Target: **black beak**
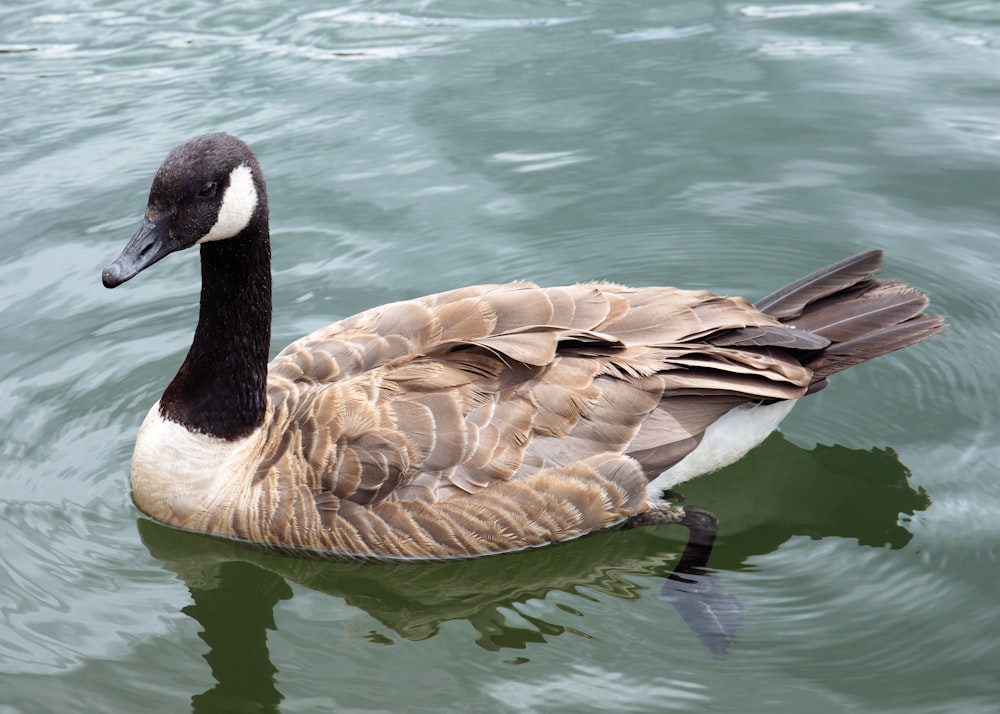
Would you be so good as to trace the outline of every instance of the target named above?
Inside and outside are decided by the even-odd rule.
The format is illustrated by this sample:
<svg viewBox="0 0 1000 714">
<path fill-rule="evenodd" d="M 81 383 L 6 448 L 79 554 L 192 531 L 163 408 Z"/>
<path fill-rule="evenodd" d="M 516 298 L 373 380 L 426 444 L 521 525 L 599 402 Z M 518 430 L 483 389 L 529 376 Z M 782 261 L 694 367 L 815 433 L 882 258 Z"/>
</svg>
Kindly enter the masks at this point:
<svg viewBox="0 0 1000 714">
<path fill-rule="evenodd" d="M 119 257 L 105 268 L 102 274 L 102 281 L 105 287 L 113 288 L 125 282 L 169 254 L 183 247 L 169 238 L 170 214 L 168 213 L 154 220 L 144 219 L 142 225 L 125 247 Z"/>
</svg>

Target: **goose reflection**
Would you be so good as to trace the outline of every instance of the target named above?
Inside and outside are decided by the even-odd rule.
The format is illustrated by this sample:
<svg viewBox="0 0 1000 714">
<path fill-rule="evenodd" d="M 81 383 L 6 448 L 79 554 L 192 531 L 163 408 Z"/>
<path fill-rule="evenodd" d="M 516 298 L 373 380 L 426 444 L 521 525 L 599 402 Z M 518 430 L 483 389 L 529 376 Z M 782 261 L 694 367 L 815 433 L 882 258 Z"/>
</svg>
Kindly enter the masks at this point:
<svg viewBox="0 0 1000 714">
<path fill-rule="evenodd" d="M 902 548 L 911 538 L 904 519 L 930 506 L 926 492 L 909 486 L 909 473 L 890 449 L 854 450 L 839 446 L 821 446 L 806 451 L 775 434 L 738 464 L 684 486 L 689 506 L 688 530 L 675 525 L 602 532 L 571 542 L 528 551 L 470 560 L 433 563 L 346 563 L 292 558 L 258 550 L 241 544 L 173 530 L 143 518 L 138 521 L 139 534 L 150 553 L 185 582 L 194 601 L 183 611 L 200 623 L 216 687 L 191 699 L 196 711 L 237 710 L 276 711 L 281 700 L 267 646 L 266 631 L 275 628 L 273 612 L 277 602 L 293 597 L 289 581 L 334 596 L 364 611 L 401 639 L 422 640 L 435 636 L 446 621 L 461 620 L 473 626 L 477 645 L 491 651 L 518 650 L 565 635 L 587 636 L 585 619 L 574 627 L 547 621 L 526 605 L 558 592 L 589 600 L 603 596 L 630 599 L 650 596 L 650 580 L 659 581 L 659 598 L 668 603 L 663 617 L 680 616 L 709 651 L 723 657 L 734 645 L 743 621 L 743 607 L 723 588 L 724 572 L 745 569 L 746 559 L 772 552 L 793 536 L 852 538 L 863 546 Z M 375 627 L 365 636 L 373 642 L 391 642 L 391 637 Z M 559 609 L 581 614 L 560 598 Z"/>
</svg>

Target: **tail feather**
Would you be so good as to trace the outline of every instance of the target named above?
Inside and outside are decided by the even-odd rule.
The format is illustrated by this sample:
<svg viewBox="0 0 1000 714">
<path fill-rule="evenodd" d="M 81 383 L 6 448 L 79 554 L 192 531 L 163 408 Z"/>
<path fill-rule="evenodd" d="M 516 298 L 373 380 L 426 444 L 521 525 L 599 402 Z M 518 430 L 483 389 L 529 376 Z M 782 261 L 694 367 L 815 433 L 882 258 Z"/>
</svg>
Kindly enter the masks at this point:
<svg viewBox="0 0 1000 714">
<path fill-rule="evenodd" d="M 882 267 L 883 254 L 882 250 L 873 250 L 844 259 L 797 280 L 758 301 L 755 305 L 757 309 L 783 321 L 790 320 L 800 315 L 806 306 L 828 296 L 851 287 L 868 278 Z"/>
<path fill-rule="evenodd" d="M 823 388 L 829 376 L 855 365 L 923 341 L 945 328 L 943 316 L 922 314 L 929 302 L 925 295 L 899 281 L 888 279 L 875 280 L 870 276 L 882 266 L 882 251 L 874 250 L 848 258 L 798 280 L 759 301 L 755 306 L 788 326 L 830 341 L 830 345 L 802 356 L 802 363 L 814 372 L 809 393 Z"/>
<path fill-rule="evenodd" d="M 805 365 L 813 371 L 813 382 L 824 380 L 831 375 L 879 356 L 913 345 L 929 338 L 945 328 L 943 317 L 936 315 L 922 315 L 893 326 L 846 341 L 834 344 Z"/>
<path fill-rule="evenodd" d="M 806 330 L 835 342 L 844 342 L 864 333 L 871 333 L 906 321 L 921 314 L 928 304 L 926 296 L 898 281 L 887 280 L 865 281 L 853 288 L 837 293 L 805 307 L 803 313 L 790 321 L 798 329 Z"/>
</svg>

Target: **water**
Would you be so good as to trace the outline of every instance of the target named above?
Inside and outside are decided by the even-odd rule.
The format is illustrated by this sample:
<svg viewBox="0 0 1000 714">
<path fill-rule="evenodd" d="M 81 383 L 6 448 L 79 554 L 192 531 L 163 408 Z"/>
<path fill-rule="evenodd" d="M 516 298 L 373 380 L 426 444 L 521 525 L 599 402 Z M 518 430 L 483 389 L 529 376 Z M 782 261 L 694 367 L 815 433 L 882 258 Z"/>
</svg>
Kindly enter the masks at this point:
<svg viewBox="0 0 1000 714">
<path fill-rule="evenodd" d="M 85 0 L 75 3 L 14 2 L 0 6 L 0 231 L 6 248 L 0 279 L 0 711 L 567 712 L 605 711 L 988 712 L 1000 701 L 1000 627 L 994 614 L 1000 555 L 998 448 L 1000 196 L 1000 8 L 988 0 L 760 2 L 423 2 L 168 4 Z M 142 519 L 129 500 L 126 471 L 137 426 L 181 361 L 196 321 L 198 266 L 194 254 L 174 256 L 118 291 L 103 290 L 98 276 L 138 225 L 152 173 L 170 148 L 193 134 L 223 127 L 253 145 L 269 180 L 274 238 L 275 350 L 301 334 L 371 305 L 473 283 L 523 278 L 554 285 L 600 277 L 630 284 L 670 284 L 757 296 L 827 262 L 873 246 L 887 250 L 889 272 L 927 290 L 951 327 L 932 342 L 848 372 L 795 410 L 783 430 L 740 464 L 684 486 L 686 501 L 714 509 L 723 524 L 708 579 L 686 585 L 668 579 L 684 546 L 684 531 L 662 528 L 605 534 L 541 551 L 471 562 L 424 566 L 335 565 L 290 560 L 172 531 Z M 715 606 L 726 628 L 705 629 L 706 606 Z"/>
</svg>

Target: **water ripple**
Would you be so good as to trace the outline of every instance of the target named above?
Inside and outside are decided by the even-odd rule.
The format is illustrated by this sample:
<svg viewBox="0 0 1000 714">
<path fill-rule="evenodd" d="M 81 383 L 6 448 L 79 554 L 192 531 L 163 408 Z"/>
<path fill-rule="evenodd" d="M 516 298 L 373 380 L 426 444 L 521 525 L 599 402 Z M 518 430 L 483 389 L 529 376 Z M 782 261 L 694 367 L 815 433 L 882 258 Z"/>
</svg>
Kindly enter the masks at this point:
<svg viewBox="0 0 1000 714">
<path fill-rule="evenodd" d="M 51 673 L 81 666 L 93 657 L 120 657 L 123 646 L 162 633 L 163 625 L 149 614 L 157 610 L 154 593 L 163 589 L 154 564 L 129 568 L 129 581 L 123 584 L 122 557 L 142 558 L 142 553 L 129 535 L 129 518 L 123 521 L 106 506 L 93 502 L 85 507 L 0 501 L 0 520 L 4 529 L 4 547 L 0 552 L 0 626 L 5 634 L 0 640 L 0 673 Z M 140 593 L 153 597 L 150 610 L 140 611 L 133 606 Z"/>
<path fill-rule="evenodd" d="M 498 163 L 515 165 L 514 171 L 520 173 L 528 173 L 553 169 L 589 161 L 594 159 L 581 155 L 575 151 L 544 152 L 538 153 L 514 151 L 496 152 L 492 158 Z"/>
<path fill-rule="evenodd" d="M 119 11 L 106 10 L 104 11 L 74 12 L 72 13 L 55 13 L 39 15 L 32 18 L 32 22 L 36 24 L 65 24 L 92 21 L 105 22 L 121 20 L 127 17 L 126 13 Z"/>
<path fill-rule="evenodd" d="M 747 17 L 765 19 L 779 19 L 833 15 L 864 13 L 876 10 L 876 6 L 868 3 L 856 2 L 834 2 L 830 3 L 755 5 L 749 5 L 739 8 L 738 12 Z"/>
<path fill-rule="evenodd" d="M 758 49 L 759 54 L 766 56 L 785 58 L 812 57 L 825 57 L 850 55 L 855 52 L 854 44 L 846 43 L 834 43 L 815 40 L 786 40 L 784 41 L 770 41 L 762 43 Z"/>
<path fill-rule="evenodd" d="M 322 20 L 345 24 L 368 25 L 380 27 L 417 28 L 454 28 L 478 30 L 509 29 L 557 26 L 579 21 L 583 17 L 513 18 L 506 19 L 494 18 L 473 18 L 416 16 L 393 12 L 362 11 L 349 7 L 337 9 L 313 12 L 302 15 L 300 19 L 310 21 Z"/>
<path fill-rule="evenodd" d="M 649 706 L 643 702 L 657 702 L 657 709 L 662 711 L 691 709 L 709 703 L 711 699 L 704 687 L 691 682 L 664 676 L 640 679 L 630 674 L 612 671 L 602 667 L 574 664 L 565 673 L 538 677 L 523 676 L 517 683 L 507 680 L 488 682 L 482 687 L 489 696 L 519 712 L 542 712 L 560 708 L 568 701 L 587 702 L 587 707 L 597 711 L 613 711 L 618 712 L 644 710 Z"/>
<path fill-rule="evenodd" d="M 638 42 L 680 39 L 710 33 L 715 31 L 714 26 L 705 24 L 678 27 L 670 26 L 666 27 L 646 28 L 613 35 L 615 40 L 629 42 Z"/>
<path fill-rule="evenodd" d="M 973 24 L 985 24 L 1000 23 L 1000 6 L 991 0 L 930 0 L 922 4 L 922 10 L 938 18 Z"/>
<path fill-rule="evenodd" d="M 778 648 L 764 651 L 760 642 L 747 655 L 752 658 L 767 657 L 819 682 L 836 682 L 842 672 L 868 672 L 873 680 L 894 673 L 925 670 L 923 642 L 932 635 L 939 654 L 957 667 L 976 671 L 997 652 L 998 643 L 982 641 L 973 646 L 962 634 L 965 616 L 986 626 L 993 614 L 974 611 L 979 592 L 943 577 L 934 569 L 914 570 L 909 558 L 893 556 L 882 550 L 853 551 L 850 559 L 839 559 L 838 552 L 850 546 L 832 539 L 818 545 L 799 539 L 783 547 L 778 555 L 768 557 L 769 565 L 753 583 L 770 603 L 757 612 L 758 621 L 747 626 L 770 634 L 766 639 Z M 950 611 L 964 614 L 950 621 L 938 619 L 937 603 L 948 602 Z M 811 657 L 821 642 L 825 653 L 822 663 Z"/>
<path fill-rule="evenodd" d="M 993 49 L 1000 49 L 1000 39 L 983 34 L 961 34 L 952 36 L 952 40 L 958 44 L 971 47 Z"/>
</svg>

